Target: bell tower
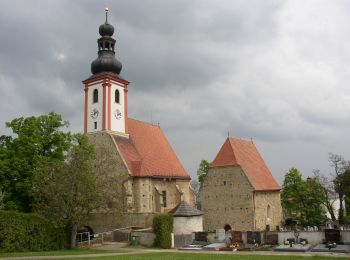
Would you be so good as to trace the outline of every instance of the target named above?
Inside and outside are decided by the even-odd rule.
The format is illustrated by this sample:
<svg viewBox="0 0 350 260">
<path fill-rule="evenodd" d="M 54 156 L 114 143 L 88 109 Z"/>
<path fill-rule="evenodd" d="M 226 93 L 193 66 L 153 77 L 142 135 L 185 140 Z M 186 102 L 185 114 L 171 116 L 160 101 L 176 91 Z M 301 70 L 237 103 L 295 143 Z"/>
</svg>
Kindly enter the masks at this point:
<svg viewBox="0 0 350 260">
<path fill-rule="evenodd" d="M 91 69 L 92 75 L 87 79 L 83 81 L 85 94 L 84 117 L 84 133 L 88 133 L 100 131 L 110 131 L 124 134 L 128 134 L 127 121 L 128 115 L 127 104 L 128 82 L 119 75 L 122 68 L 122 63 L 115 58 L 115 46 L 116 40 L 112 37 L 114 32 L 114 27 L 108 23 L 108 8 L 105 8 L 106 16 L 105 23 L 99 27 L 99 33 L 101 37 L 97 40 L 98 46 L 98 56 L 91 64 Z"/>
</svg>

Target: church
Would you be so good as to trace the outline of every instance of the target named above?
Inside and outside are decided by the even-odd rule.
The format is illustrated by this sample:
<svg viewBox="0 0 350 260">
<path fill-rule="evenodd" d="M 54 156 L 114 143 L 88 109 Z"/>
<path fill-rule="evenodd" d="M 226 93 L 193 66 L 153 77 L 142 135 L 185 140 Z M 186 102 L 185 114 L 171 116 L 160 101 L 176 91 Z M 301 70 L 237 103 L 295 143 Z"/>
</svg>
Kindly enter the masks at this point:
<svg viewBox="0 0 350 260">
<path fill-rule="evenodd" d="M 282 220 L 282 210 L 280 198 L 280 188 L 275 180 L 257 149 L 252 141 L 228 137 L 217 154 L 210 166 L 208 173 L 205 178 L 201 191 L 203 218 L 203 226 L 204 230 L 214 230 L 220 228 L 231 229 L 241 231 L 249 231 L 278 230 Z"/>
<path fill-rule="evenodd" d="M 95 232 L 107 231 L 119 227 L 134 226 L 151 227 L 154 214 L 168 212 L 182 201 L 186 201 L 189 205 L 194 205 L 194 194 L 190 184 L 191 179 L 179 160 L 159 125 L 155 125 L 128 117 L 128 92 L 129 82 L 121 76 L 122 65 L 115 55 L 116 41 L 113 37 L 114 27 L 108 23 L 108 9 L 106 9 L 106 22 L 99 27 L 100 37 L 97 41 L 98 47 L 98 56 L 91 64 L 91 76 L 83 81 L 85 94 L 84 117 L 84 132 L 88 137 L 90 142 L 95 145 L 98 164 L 103 164 L 104 170 L 115 178 L 115 185 L 108 191 L 116 194 L 116 200 L 120 202 L 117 210 L 113 209 L 102 212 L 95 212 L 89 221 L 88 226 Z"/>
</svg>

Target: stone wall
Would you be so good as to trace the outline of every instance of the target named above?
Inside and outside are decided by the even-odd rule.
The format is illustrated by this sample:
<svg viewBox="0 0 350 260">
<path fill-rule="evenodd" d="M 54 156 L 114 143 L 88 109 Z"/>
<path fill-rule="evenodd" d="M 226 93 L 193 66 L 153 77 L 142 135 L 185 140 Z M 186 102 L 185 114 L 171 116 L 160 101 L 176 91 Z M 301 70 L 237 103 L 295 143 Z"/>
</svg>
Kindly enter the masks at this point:
<svg viewBox="0 0 350 260">
<path fill-rule="evenodd" d="M 191 189 L 190 184 L 190 180 L 183 180 L 177 179 L 175 183 L 180 191 L 182 192 L 180 203 L 182 199 L 183 200 L 193 207 L 195 207 L 195 195 L 193 190 Z"/>
<path fill-rule="evenodd" d="M 154 244 L 155 234 L 151 231 L 143 231 L 141 232 L 137 231 L 133 231 L 131 234 L 131 236 L 137 236 L 137 244 L 145 246 L 153 246 Z"/>
<path fill-rule="evenodd" d="M 189 203 L 190 205 L 194 205 L 194 195 L 189 185 L 189 180 L 181 180 L 165 178 L 133 178 L 133 190 L 135 205 L 135 212 L 149 213 L 154 212 L 166 212 L 171 209 L 175 207 L 182 199 Z M 167 206 L 163 207 L 162 191 L 166 191 L 167 198 L 166 200 Z"/>
<path fill-rule="evenodd" d="M 280 198 L 280 191 L 260 191 L 258 192 L 254 192 L 255 214 L 255 230 L 260 231 L 266 230 L 266 226 L 269 225 L 271 231 L 276 230 L 276 226 L 281 226 L 282 216 L 282 210 Z"/>
<path fill-rule="evenodd" d="M 92 214 L 86 225 L 91 227 L 96 233 L 112 230 L 116 228 L 128 226 L 151 227 L 154 213 L 166 212 L 175 207 L 182 199 L 194 206 L 194 195 L 189 184 L 189 180 L 182 180 L 166 178 L 148 178 L 132 177 L 129 172 L 123 159 L 120 154 L 112 136 L 108 132 L 102 131 L 88 134 L 89 142 L 95 145 L 96 155 L 95 170 L 96 174 L 102 174 L 107 176 L 111 180 L 108 184 L 108 186 L 104 191 L 107 198 L 113 197 L 113 201 L 108 202 L 111 208 L 105 208 L 99 212 Z M 167 206 L 163 207 L 162 191 L 166 191 L 167 197 Z"/>
<path fill-rule="evenodd" d="M 129 227 L 134 227 L 147 228 L 152 227 L 153 218 L 155 214 L 151 213 L 126 213 L 122 214 L 108 213 L 95 213 L 91 214 L 88 222 L 82 226 L 87 226 L 91 228 L 94 233 L 99 233 L 103 232 L 112 231 L 118 228 Z"/>
<path fill-rule="evenodd" d="M 229 224 L 232 229 L 241 231 L 254 230 L 254 213 L 253 192 L 253 188 L 240 166 L 232 166 L 228 167 L 220 167 L 210 168 L 210 169 L 204 181 L 201 194 L 203 217 L 203 230 L 214 230 L 220 228 L 224 228 L 225 224 Z"/>
<path fill-rule="evenodd" d="M 97 132 L 95 133 L 90 133 L 87 135 L 90 143 L 94 144 L 96 153 L 96 160 L 94 164 L 95 174 L 103 178 L 108 178 L 105 183 L 104 194 L 108 208 L 99 209 L 99 211 L 92 214 L 88 222 L 88 226 L 93 227 L 94 233 L 110 230 L 116 227 L 120 227 L 122 223 L 115 217 L 129 210 L 127 209 L 132 207 L 133 202 L 132 197 L 128 196 L 131 192 L 128 189 L 128 183 L 130 179 L 130 176 L 126 167 L 116 147 L 112 136 L 106 132 Z"/>
</svg>

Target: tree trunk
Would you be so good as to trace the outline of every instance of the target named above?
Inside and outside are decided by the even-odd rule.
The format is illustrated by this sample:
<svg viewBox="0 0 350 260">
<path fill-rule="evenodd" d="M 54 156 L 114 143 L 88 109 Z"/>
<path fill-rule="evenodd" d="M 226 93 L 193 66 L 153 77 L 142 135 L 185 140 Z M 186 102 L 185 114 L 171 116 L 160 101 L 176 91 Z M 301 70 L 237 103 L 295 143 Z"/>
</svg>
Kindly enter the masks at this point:
<svg viewBox="0 0 350 260">
<path fill-rule="evenodd" d="M 334 210 L 331 204 L 327 202 L 327 206 L 326 204 L 327 209 L 331 216 L 331 220 L 334 221 L 336 221 L 336 217 L 334 211 Z"/>
<path fill-rule="evenodd" d="M 339 223 L 343 223 L 344 212 L 343 197 L 343 193 L 340 193 L 339 191 L 339 212 L 338 217 Z"/>
<path fill-rule="evenodd" d="M 327 209 L 331 216 L 331 220 L 334 221 L 336 221 L 336 217 L 334 211 L 334 209 L 332 203 L 330 201 L 329 195 L 326 189 L 325 190 L 325 195 L 326 199 L 325 203 L 326 201 L 325 205 Z"/>
<path fill-rule="evenodd" d="M 76 240 L 77 230 L 77 226 L 76 224 L 72 224 L 71 229 L 70 247 L 72 249 L 74 249 L 76 246 Z"/>
</svg>

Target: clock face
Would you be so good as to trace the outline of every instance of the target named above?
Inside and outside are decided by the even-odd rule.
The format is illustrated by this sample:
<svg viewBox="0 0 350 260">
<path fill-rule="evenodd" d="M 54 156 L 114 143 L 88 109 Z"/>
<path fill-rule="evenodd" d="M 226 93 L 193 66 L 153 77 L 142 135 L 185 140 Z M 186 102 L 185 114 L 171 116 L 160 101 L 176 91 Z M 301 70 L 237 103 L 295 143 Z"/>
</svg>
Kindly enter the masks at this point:
<svg viewBox="0 0 350 260">
<path fill-rule="evenodd" d="M 115 118 L 119 120 L 120 118 L 121 120 L 122 115 L 121 111 L 118 109 L 116 109 L 114 113 Z"/>
<path fill-rule="evenodd" d="M 96 119 L 98 117 L 99 113 L 99 112 L 95 107 L 91 112 L 90 114 L 91 118 Z"/>
</svg>

